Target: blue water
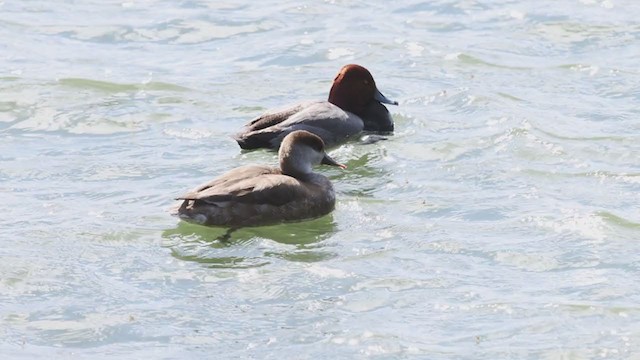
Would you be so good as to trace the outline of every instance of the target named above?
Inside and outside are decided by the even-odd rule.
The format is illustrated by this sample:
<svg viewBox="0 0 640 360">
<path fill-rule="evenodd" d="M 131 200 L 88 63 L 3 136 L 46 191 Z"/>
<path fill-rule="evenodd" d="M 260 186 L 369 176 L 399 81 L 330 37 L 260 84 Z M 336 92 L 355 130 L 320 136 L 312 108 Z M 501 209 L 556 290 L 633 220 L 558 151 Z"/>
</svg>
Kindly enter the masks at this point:
<svg viewBox="0 0 640 360">
<path fill-rule="evenodd" d="M 6 1 L 0 1 L 0 256 L 0 357 L 4 359 L 49 358 L 266 359 L 374 358 L 471 359 L 638 359 L 640 352 L 640 70 L 640 2 L 629 0 L 526 1 L 522 0 L 357 2 L 351 1 Z M 317 168 L 332 179 L 339 198 L 333 214 L 309 222 L 239 230 L 228 245 L 215 240 L 225 231 L 185 224 L 167 214 L 174 196 L 233 167 L 251 163 L 276 164 L 276 154 L 265 151 L 242 152 L 229 136 L 263 110 L 303 100 L 324 98 L 339 67 L 349 63 L 363 64 L 372 72 L 381 91 L 401 104 L 390 108 L 396 123 L 396 134 L 376 143 L 355 140 L 330 152 L 349 169 Z"/>
</svg>

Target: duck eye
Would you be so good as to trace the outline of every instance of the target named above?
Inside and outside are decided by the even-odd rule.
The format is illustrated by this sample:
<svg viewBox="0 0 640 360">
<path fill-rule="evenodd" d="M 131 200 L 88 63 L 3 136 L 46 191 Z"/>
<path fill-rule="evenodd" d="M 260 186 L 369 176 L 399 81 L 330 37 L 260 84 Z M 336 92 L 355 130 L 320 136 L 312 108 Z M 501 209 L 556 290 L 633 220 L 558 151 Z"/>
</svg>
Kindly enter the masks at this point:
<svg viewBox="0 0 640 360">
<path fill-rule="evenodd" d="M 364 80 L 364 84 L 367 85 L 369 85 L 369 81 L 368 80 Z"/>
</svg>

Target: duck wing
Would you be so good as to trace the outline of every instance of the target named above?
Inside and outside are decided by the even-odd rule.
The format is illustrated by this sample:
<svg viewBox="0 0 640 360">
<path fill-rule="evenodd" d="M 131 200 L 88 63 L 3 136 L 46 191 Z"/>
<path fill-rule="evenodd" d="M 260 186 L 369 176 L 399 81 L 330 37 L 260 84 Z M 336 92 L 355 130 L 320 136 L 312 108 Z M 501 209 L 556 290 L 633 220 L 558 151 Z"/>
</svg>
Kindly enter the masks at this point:
<svg viewBox="0 0 640 360">
<path fill-rule="evenodd" d="M 235 168 L 214 179 L 200 185 L 178 197 L 176 197 L 176 200 L 188 199 L 193 200 L 199 199 L 204 194 L 211 189 L 215 192 L 219 192 L 232 184 L 241 182 L 245 180 L 255 178 L 267 174 L 281 173 L 279 169 L 266 166 L 249 165 Z"/>
<path fill-rule="evenodd" d="M 279 134 L 278 125 L 290 118 L 292 116 L 301 111 L 306 107 L 313 102 L 304 102 L 298 104 L 267 112 L 250 121 L 241 131 L 233 136 L 242 149 L 273 148 L 271 141 Z"/>
<path fill-rule="evenodd" d="M 278 124 L 286 120 L 293 115 L 299 112 L 312 103 L 312 101 L 307 101 L 309 102 L 304 102 L 293 105 L 287 107 L 266 112 L 252 120 L 247 124 L 245 126 L 244 132 L 261 130 Z"/>
<path fill-rule="evenodd" d="M 220 206 L 228 206 L 234 203 L 281 206 L 300 197 L 304 190 L 299 181 L 292 177 L 280 174 L 279 170 L 265 167 L 260 168 L 256 167 L 252 169 L 236 169 L 177 198 L 177 200 L 195 200 L 197 204 Z"/>
<path fill-rule="evenodd" d="M 278 148 L 283 138 L 291 132 L 298 130 L 305 130 L 320 136 L 327 146 L 331 146 L 341 142 L 347 138 L 362 131 L 364 126 L 362 120 L 354 114 L 345 111 L 327 101 L 307 102 L 285 119 L 266 127 L 247 131 L 237 135 L 236 140 L 243 149 L 268 148 Z M 268 120 L 263 120 L 264 125 Z"/>
</svg>

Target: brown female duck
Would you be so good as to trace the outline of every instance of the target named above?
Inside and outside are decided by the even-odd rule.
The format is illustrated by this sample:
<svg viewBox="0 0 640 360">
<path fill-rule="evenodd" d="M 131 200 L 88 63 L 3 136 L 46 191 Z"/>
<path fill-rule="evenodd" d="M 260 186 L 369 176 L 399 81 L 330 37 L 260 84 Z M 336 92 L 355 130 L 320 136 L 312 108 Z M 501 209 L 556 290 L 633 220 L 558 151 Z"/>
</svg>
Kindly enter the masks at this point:
<svg viewBox="0 0 640 360">
<path fill-rule="evenodd" d="M 177 198 L 183 202 L 177 210 L 177 216 L 186 221 L 209 226 L 222 226 L 234 228 L 275 224 L 282 222 L 302 220 L 322 216 L 332 211 L 335 204 L 335 196 L 332 183 L 324 176 L 313 171 L 311 166 L 322 163 L 346 168 L 326 155 L 322 138 L 306 131 L 294 131 L 285 136 L 279 151 L 280 168 L 253 165 L 236 168 L 209 182 Z"/>
</svg>

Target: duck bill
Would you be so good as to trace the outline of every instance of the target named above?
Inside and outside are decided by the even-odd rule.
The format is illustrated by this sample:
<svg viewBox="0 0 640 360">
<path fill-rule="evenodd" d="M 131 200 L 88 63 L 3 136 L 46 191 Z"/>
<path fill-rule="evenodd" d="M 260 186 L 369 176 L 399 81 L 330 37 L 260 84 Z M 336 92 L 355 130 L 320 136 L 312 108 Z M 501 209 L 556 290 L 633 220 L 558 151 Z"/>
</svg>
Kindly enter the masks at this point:
<svg viewBox="0 0 640 360">
<path fill-rule="evenodd" d="M 347 168 L 347 166 L 339 163 L 337 162 L 328 155 L 326 153 L 321 161 L 321 164 L 323 164 L 340 167 L 340 168 L 345 169 Z"/>
<path fill-rule="evenodd" d="M 374 95 L 374 99 L 381 103 L 393 105 L 398 105 L 398 102 L 389 99 L 385 96 L 376 88 Z"/>
</svg>

